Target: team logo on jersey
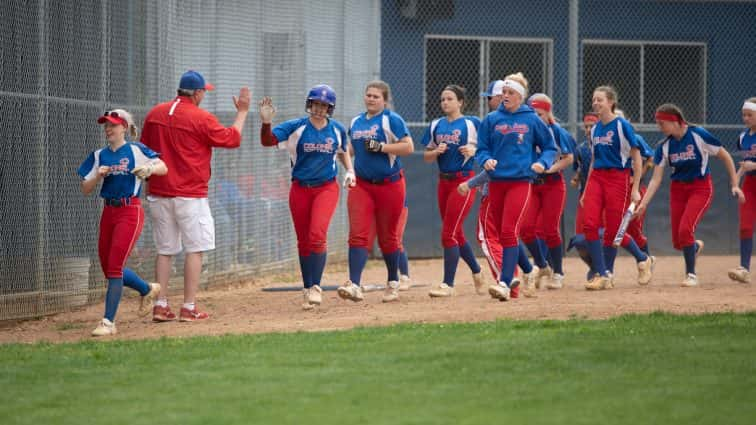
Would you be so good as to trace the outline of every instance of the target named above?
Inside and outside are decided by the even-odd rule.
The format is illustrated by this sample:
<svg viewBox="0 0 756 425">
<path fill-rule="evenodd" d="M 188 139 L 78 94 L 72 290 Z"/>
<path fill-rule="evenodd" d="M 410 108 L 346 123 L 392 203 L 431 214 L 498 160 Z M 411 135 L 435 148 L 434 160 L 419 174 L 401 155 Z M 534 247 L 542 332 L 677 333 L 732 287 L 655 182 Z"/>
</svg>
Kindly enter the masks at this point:
<svg viewBox="0 0 756 425">
<path fill-rule="evenodd" d="M 108 174 L 111 175 L 125 175 L 129 174 L 129 158 L 121 158 L 118 164 L 110 165 L 110 170 Z"/>
<path fill-rule="evenodd" d="M 325 153 L 330 154 L 334 152 L 336 143 L 332 137 L 327 137 L 323 143 L 303 143 L 303 148 L 304 152 L 312 152 Z"/>
<path fill-rule="evenodd" d="M 496 125 L 494 130 L 504 135 L 507 135 L 513 133 L 518 133 L 518 143 L 522 143 L 524 139 L 524 135 L 529 132 L 529 126 L 526 124 L 520 124 L 516 123 L 512 125 L 506 124 Z"/>
<path fill-rule="evenodd" d="M 751 145 L 750 150 L 742 150 L 741 152 L 741 156 L 745 159 L 752 159 L 750 160 L 756 159 L 756 144 L 752 144 L 754 145 Z"/>
<path fill-rule="evenodd" d="M 378 130 L 380 126 L 376 124 L 365 130 L 352 130 L 352 140 L 361 139 L 377 139 Z"/>
<path fill-rule="evenodd" d="M 602 136 L 593 137 L 592 141 L 594 146 L 598 145 L 602 145 L 611 146 L 613 142 L 612 142 L 614 134 L 615 133 L 611 130 L 606 133 L 606 135 Z"/>
<path fill-rule="evenodd" d="M 450 144 L 460 144 L 461 135 L 462 131 L 458 129 L 454 129 L 451 134 L 436 134 L 436 143 L 439 144 L 443 143 Z"/>
<path fill-rule="evenodd" d="M 696 159 L 696 155 L 695 150 L 693 145 L 687 145 L 685 152 L 671 153 L 669 155 L 670 163 L 674 163 L 683 161 L 694 160 Z"/>
</svg>

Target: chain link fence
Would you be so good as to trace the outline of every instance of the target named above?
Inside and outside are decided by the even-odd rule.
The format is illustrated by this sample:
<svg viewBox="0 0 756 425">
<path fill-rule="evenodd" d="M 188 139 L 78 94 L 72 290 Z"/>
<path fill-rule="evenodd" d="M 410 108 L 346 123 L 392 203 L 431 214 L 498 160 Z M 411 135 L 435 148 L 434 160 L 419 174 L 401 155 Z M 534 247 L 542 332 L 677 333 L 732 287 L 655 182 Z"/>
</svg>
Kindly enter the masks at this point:
<svg viewBox="0 0 756 425">
<path fill-rule="evenodd" d="M 690 122 L 702 125 L 718 137 L 738 162 L 736 143 L 742 127 L 740 108 L 744 99 L 756 95 L 756 65 L 748 48 L 756 39 L 756 27 L 751 22 L 756 13 L 756 1 L 666 1 L 632 0 L 613 2 L 594 0 L 515 0 L 504 2 L 493 0 L 384 0 L 382 10 L 381 77 L 394 87 L 396 108 L 409 122 L 416 144 L 415 160 L 406 159 L 410 213 L 406 245 L 411 256 L 441 256 L 440 240 L 426 236 L 440 234 L 440 219 L 435 208 L 436 166 L 422 163 L 420 140 L 431 120 L 442 116 L 439 101 L 442 88 L 451 83 L 467 88 L 466 114 L 484 116 L 488 111 L 486 99 L 479 96 L 491 81 L 522 71 L 530 83 L 530 93 L 543 92 L 553 97 L 555 117 L 581 142 L 584 138 L 581 126 L 582 115 L 590 110 L 593 88 L 609 83 L 619 92 L 619 104 L 638 132 L 652 145 L 662 138 L 653 119 L 656 107 L 669 101 L 681 107 Z M 728 194 L 726 173 L 720 161 L 713 160 L 712 171 L 717 191 L 710 212 L 699 228 L 700 235 L 711 240 L 711 252 L 734 253 L 737 248 L 737 206 Z M 668 233 L 667 191 L 662 190 L 652 205 L 647 222 L 653 244 L 662 252 L 671 252 Z M 564 220 L 564 236 L 571 236 L 576 197 L 570 190 Z M 474 219 L 466 220 L 467 235 L 474 234 Z"/>
<path fill-rule="evenodd" d="M 379 2 L 343 0 L 313 4 L 307 1 L 135 0 L 103 1 L 8 0 L 3 3 L 4 17 L 0 33 L 0 191 L 2 215 L 0 230 L 0 320 L 45 315 L 99 300 L 106 286 L 96 253 L 99 217 L 102 205 L 97 196 L 82 196 L 76 169 L 89 153 L 107 143 L 95 118 L 114 106 L 130 110 L 139 124 L 152 105 L 174 98 L 179 76 L 188 69 L 196 69 L 218 88 L 201 105 L 217 115 L 223 124 L 230 125 L 236 112 L 231 98 L 243 84 L 252 87 L 253 100 L 270 94 L 279 110 L 276 122 L 304 115 L 304 98 L 308 88 L 320 82 L 333 86 L 339 96 L 335 118 L 345 123 L 360 109 L 364 83 L 378 76 Z M 241 149 L 214 151 L 209 197 L 216 224 L 216 249 L 205 256 L 202 277 L 203 286 L 244 282 L 262 273 L 296 270 L 296 243 L 288 208 L 289 160 L 284 152 L 259 146 L 259 120 L 254 106 L 245 125 Z M 149 219 L 127 265 L 148 279 L 153 279 L 155 253 Z M 332 262 L 345 258 L 347 233 L 344 195 L 328 233 Z M 174 291 L 182 287 L 182 258 L 177 258 Z"/>
</svg>

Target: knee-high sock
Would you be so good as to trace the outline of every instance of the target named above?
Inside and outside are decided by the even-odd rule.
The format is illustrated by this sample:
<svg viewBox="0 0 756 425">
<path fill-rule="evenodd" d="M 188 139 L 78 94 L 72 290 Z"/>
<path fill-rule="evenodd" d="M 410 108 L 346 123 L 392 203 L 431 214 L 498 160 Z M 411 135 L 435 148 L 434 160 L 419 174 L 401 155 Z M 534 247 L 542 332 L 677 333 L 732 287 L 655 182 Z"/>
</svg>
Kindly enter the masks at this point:
<svg viewBox="0 0 756 425">
<path fill-rule="evenodd" d="M 142 297 L 148 294 L 150 290 L 150 286 L 140 276 L 130 269 L 123 267 L 123 285 L 127 287 L 131 288 L 139 292 Z"/>
<path fill-rule="evenodd" d="M 685 246 L 682 249 L 685 262 L 686 273 L 691 274 L 695 274 L 695 256 L 697 247 L 695 243 L 693 245 Z"/>
<path fill-rule="evenodd" d="M 629 244 L 625 248 L 626 251 L 633 255 L 637 262 L 645 261 L 648 257 L 647 254 L 640 249 L 635 241 L 631 239 Z"/>
<path fill-rule="evenodd" d="M 387 268 L 388 276 L 388 281 L 399 281 L 398 268 L 399 258 L 400 254 L 400 250 L 397 250 L 391 253 L 386 254 L 386 253 L 383 254 L 384 260 Z"/>
<path fill-rule="evenodd" d="M 540 268 L 546 267 L 547 263 L 545 259 L 545 254 L 541 250 L 539 244 L 535 241 L 525 244 L 530 252 L 533 258 L 534 263 Z"/>
<path fill-rule="evenodd" d="M 472 248 L 468 241 L 463 245 L 459 246 L 459 252 L 461 257 L 469 267 L 473 273 L 480 273 L 481 269 L 479 264 L 476 259 Z"/>
<path fill-rule="evenodd" d="M 741 258 L 740 265 L 749 271 L 753 245 L 752 242 L 752 237 L 747 239 L 740 239 L 740 256 Z"/>
<path fill-rule="evenodd" d="M 614 273 L 614 265 L 618 250 L 618 249 L 612 246 L 603 246 L 603 251 L 605 262 L 606 267 L 609 272 Z"/>
<path fill-rule="evenodd" d="M 603 276 L 607 276 L 607 269 L 604 257 L 604 252 L 602 248 L 602 243 L 599 239 L 594 241 L 587 241 L 588 248 L 594 268 L 596 272 Z"/>
<path fill-rule="evenodd" d="M 104 317 L 113 323 L 114 321 L 121 298 L 123 289 L 123 278 L 108 278 L 108 285 L 105 302 L 105 312 Z"/>
<path fill-rule="evenodd" d="M 553 272 L 558 274 L 563 275 L 563 260 L 562 245 L 557 246 L 549 249 L 549 255 L 550 255 Z"/>
<path fill-rule="evenodd" d="M 311 259 L 311 255 L 304 256 L 300 254 L 299 259 L 300 269 L 301 271 L 304 288 L 310 288 L 312 285 L 312 278 L 310 261 Z"/>
<path fill-rule="evenodd" d="M 444 248 L 444 271 L 443 282 L 450 286 L 454 286 L 454 280 L 458 263 L 460 256 L 460 250 L 458 246 L 453 246 L 451 247 Z"/>
<path fill-rule="evenodd" d="M 519 241 L 518 246 L 518 265 L 523 272 L 523 273 L 527 274 L 532 272 L 533 268 L 528 258 L 525 245 L 522 241 Z"/>
<path fill-rule="evenodd" d="M 368 252 L 367 248 L 354 247 L 350 247 L 348 252 L 349 274 L 351 282 L 357 285 L 360 285 L 361 275 L 368 258 Z"/>
<path fill-rule="evenodd" d="M 326 265 L 327 257 L 327 252 L 320 253 L 310 253 L 310 259 L 311 285 L 321 285 L 321 281 L 324 270 Z"/>
<path fill-rule="evenodd" d="M 406 251 L 407 250 L 402 249 L 400 253 L 399 262 L 399 266 L 398 264 L 400 274 L 403 275 L 409 276 L 409 270 L 408 257 Z"/>
<path fill-rule="evenodd" d="M 502 258 L 502 270 L 500 276 L 500 281 L 503 281 L 509 287 L 513 278 L 514 270 L 518 257 L 518 246 L 508 247 L 503 249 Z"/>
</svg>

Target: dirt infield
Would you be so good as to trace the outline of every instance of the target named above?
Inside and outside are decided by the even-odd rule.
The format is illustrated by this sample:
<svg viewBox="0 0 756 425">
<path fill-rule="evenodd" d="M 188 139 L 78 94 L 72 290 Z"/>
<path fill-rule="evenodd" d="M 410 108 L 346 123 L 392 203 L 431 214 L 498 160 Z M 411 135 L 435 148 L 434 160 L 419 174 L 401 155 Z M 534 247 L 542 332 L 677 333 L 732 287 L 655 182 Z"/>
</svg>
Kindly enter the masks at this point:
<svg viewBox="0 0 756 425">
<path fill-rule="evenodd" d="M 698 271 L 700 286 L 696 288 L 680 288 L 684 268 L 681 257 L 658 258 L 653 281 L 648 287 L 640 287 L 634 282 L 637 274 L 633 261 L 627 257 L 617 258 L 616 289 L 597 292 L 586 292 L 582 286 L 585 268 L 575 257 L 566 259 L 565 268 L 567 275 L 564 289 L 556 291 L 540 290 L 537 298 L 522 298 L 504 303 L 474 293 L 470 272 L 464 264 L 460 264 L 457 281 L 457 296 L 449 299 L 430 299 L 427 294 L 430 283 L 439 282 L 442 272 L 442 260 L 411 261 L 411 273 L 415 284 L 424 285 L 401 293 L 400 303 L 381 304 L 381 292 L 368 293 L 364 302 L 357 304 L 339 299 L 334 290 L 324 293 L 323 306 L 313 311 L 302 311 L 302 292 L 262 292 L 262 288 L 268 286 L 297 285 L 296 276 L 280 276 L 239 287 L 216 289 L 202 292 L 197 302 L 212 315 L 209 320 L 195 323 L 154 323 L 136 316 L 138 297 L 125 298 L 119 310 L 117 321 L 118 331 L 117 339 L 132 339 L 249 333 L 311 331 L 347 329 L 359 326 L 376 326 L 407 322 L 424 323 L 486 321 L 500 318 L 533 319 L 605 318 L 627 313 L 662 311 L 678 313 L 696 313 L 734 311 L 739 312 L 756 310 L 756 284 L 745 285 L 732 282 L 726 277 L 726 269 L 738 265 L 737 257 L 712 257 L 699 258 Z M 0 343 L 45 341 L 50 342 L 64 342 L 91 339 L 89 334 L 101 317 L 103 305 L 97 304 L 78 310 L 29 321 L 0 323 Z M 386 277 L 382 262 L 370 261 L 363 283 L 382 283 Z M 335 286 L 346 279 L 345 264 L 329 265 L 324 281 Z M 180 307 L 181 294 L 169 298 L 176 313 Z"/>
</svg>

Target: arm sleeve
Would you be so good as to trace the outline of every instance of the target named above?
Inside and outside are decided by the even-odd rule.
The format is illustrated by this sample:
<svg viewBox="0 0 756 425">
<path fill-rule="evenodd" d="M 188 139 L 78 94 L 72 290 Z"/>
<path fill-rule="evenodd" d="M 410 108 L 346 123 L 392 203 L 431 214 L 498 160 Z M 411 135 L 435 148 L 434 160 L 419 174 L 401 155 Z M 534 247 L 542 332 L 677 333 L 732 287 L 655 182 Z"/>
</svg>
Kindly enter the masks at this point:
<svg viewBox="0 0 756 425">
<path fill-rule="evenodd" d="M 87 180 L 91 178 L 95 175 L 97 170 L 99 166 L 99 162 L 93 151 L 80 166 L 77 171 L 82 180 Z"/>
<path fill-rule="evenodd" d="M 276 146 L 279 142 L 275 135 L 272 132 L 272 127 L 270 123 L 263 123 L 261 127 L 260 133 L 261 143 L 263 146 L 270 147 Z"/>
<path fill-rule="evenodd" d="M 230 148 L 238 148 L 241 143 L 241 134 L 233 127 L 223 127 L 214 115 L 208 114 L 205 120 L 207 142 L 211 147 Z"/>
<path fill-rule="evenodd" d="M 533 127 L 534 133 L 534 139 L 535 145 L 539 147 L 541 151 L 541 153 L 537 160 L 546 169 L 550 168 L 556 159 L 557 153 L 556 143 L 552 134 L 548 127 L 536 116 Z"/>
<path fill-rule="evenodd" d="M 484 165 L 486 161 L 492 158 L 489 148 L 489 121 L 487 116 L 481 123 L 478 129 L 477 148 L 476 152 L 475 157 L 476 162 L 482 166 Z"/>
<path fill-rule="evenodd" d="M 483 171 L 467 181 L 468 186 L 471 188 L 482 186 L 490 181 L 490 177 L 487 172 Z"/>
</svg>

